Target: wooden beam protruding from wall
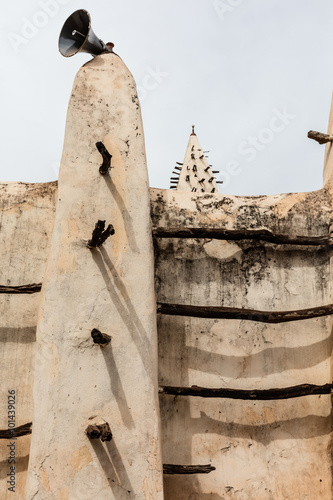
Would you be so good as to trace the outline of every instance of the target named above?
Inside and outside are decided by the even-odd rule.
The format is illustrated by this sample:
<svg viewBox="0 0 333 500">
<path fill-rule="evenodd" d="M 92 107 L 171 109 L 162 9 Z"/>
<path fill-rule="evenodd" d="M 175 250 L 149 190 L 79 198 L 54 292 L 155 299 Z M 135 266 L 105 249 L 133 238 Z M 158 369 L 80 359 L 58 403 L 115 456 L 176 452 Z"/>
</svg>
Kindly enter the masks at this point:
<svg viewBox="0 0 333 500">
<path fill-rule="evenodd" d="M 217 319 L 229 319 L 246 320 L 267 323 L 279 323 L 303 320 L 320 317 L 328 316 L 333 314 L 333 304 L 326 305 L 312 308 L 290 311 L 266 311 L 218 306 L 197 306 L 182 304 L 177 304 L 157 303 L 157 312 L 166 315 L 170 315 Z"/>
<path fill-rule="evenodd" d="M 163 386 L 159 388 L 159 393 L 177 396 L 190 396 L 208 398 L 222 398 L 244 400 L 280 400 L 315 395 L 332 394 L 333 384 L 326 384 L 322 386 L 307 384 L 297 386 L 284 388 L 276 388 L 264 390 L 242 390 L 226 388 L 205 388 L 194 385 L 190 387 L 183 387 Z"/>
<path fill-rule="evenodd" d="M 307 137 L 314 140 L 320 144 L 322 144 L 321 145 L 329 142 L 333 142 L 333 136 L 328 134 L 326 134 L 319 132 L 311 130 L 308 133 Z"/>
<path fill-rule="evenodd" d="M 109 237 L 115 234 L 115 232 L 114 228 L 112 224 L 109 224 L 107 228 L 105 229 L 106 220 L 98 220 L 92 233 L 92 238 L 88 241 L 87 246 L 87 247 L 91 249 L 100 247 Z"/>
<path fill-rule="evenodd" d="M 11 439 L 28 435 L 32 433 L 32 422 L 23 425 L 12 429 L 0 430 L 0 439 Z"/>
<path fill-rule="evenodd" d="M 19 286 L 6 286 L 0 285 L 0 293 L 3 294 L 31 294 L 40 292 L 42 287 L 42 283 L 38 283 L 38 284 L 34 283 L 34 284 L 23 285 Z"/>
<path fill-rule="evenodd" d="M 209 464 L 207 465 L 181 465 L 167 464 L 163 464 L 163 473 L 166 475 L 172 475 L 179 474 L 183 475 L 200 474 L 207 474 L 217 469 Z"/>
<path fill-rule="evenodd" d="M 97 344 L 101 345 L 103 347 L 107 345 L 111 342 L 111 336 L 108 335 L 99 331 L 98 329 L 93 329 L 91 332 L 91 336 L 93 340 L 94 343 Z"/>
<path fill-rule="evenodd" d="M 305 236 L 297 235 L 291 236 L 284 234 L 275 234 L 271 231 L 267 229 L 252 230 L 252 229 L 233 230 L 214 228 L 195 227 L 191 228 L 179 228 L 157 227 L 153 229 L 153 237 L 158 238 L 191 238 L 212 239 L 238 241 L 245 240 L 249 240 L 264 241 L 275 244 L 310 246 L 324 246 L 333 244 L 333 239 L 329 234 L 322 236 Z"/>
<path fill-rule="evenodd" d="M 89 425 L 86 430 L 87 436 L 91 439 L 101 439 L 102 442 L 109 441 L 111 441 L 113 436 L 110 427 L 108 423 L 106 421 L 106 423 L 99 425 Z"/>
<path fill-rule="evenodd" d="M 112 155 L 109 152 L 103 143 L 103 142 L 100 141 L 96 143 L 96 146 L 103 159 L 103 164 L 100 166 L 99 171 L 101 175 L 106 175 L 112 167 L 111 166 Z"/>
</svg>

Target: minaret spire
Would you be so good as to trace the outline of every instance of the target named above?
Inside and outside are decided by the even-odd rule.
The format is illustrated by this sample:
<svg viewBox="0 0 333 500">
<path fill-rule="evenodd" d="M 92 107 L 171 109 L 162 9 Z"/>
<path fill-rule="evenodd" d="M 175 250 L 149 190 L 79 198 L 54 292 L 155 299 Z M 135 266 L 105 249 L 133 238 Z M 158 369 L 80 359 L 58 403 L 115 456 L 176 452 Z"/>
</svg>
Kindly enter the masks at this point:
<svg viewBox="0 0 333 500">
<path fill-rule="evenodd" d="M 202 193 L 211 193 L 218 192 L 217 183 L 221 183 L 221 181 L 216 181 L 214 174 L 220 173 L 217 171 L 213 171 L 207 160 L 207 157 L 201 147 L 195 132 L 195 126 L 192 124 L 192 132 L 190 136 L 183 164 L 176 162 L 180 166 L 175 166 L 173 173 L 176 177 L 171 177 L 171 184 L 170 188 L 172 189 Z"/>
</svg>

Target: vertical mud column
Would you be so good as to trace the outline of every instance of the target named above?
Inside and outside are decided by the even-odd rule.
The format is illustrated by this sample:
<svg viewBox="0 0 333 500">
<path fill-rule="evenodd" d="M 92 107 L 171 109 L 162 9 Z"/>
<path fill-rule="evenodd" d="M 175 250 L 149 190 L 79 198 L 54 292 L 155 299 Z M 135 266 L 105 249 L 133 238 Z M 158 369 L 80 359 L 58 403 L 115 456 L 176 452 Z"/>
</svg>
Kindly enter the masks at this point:
<svg viewBox="0 0 333 500">
<path fill-rule="evenodd" d="M 328 142 L 325 147 L 325 153 L 324 164 L 323 175 L 324 185 L 328 185 L 332 192 L 331 186 L 333 183 L 333 142 Z M 329 118 L 327 133 L 332 136 L 333 134 L 333 97 L 332 100 Z"/>
<path fill-rule="evenodd" d="M 102 54 L 81 68 L 75 80 L 68 113 L 64 148 L 59 177 L 59 196 L 49 258 L 44 280 L 37 332 L 37 363 L 35 369 L 33 430 L 26 499 L 152 499 L 163 499 L 163 482 L 160 445 L 157 370 L 156 305 L 154 290 L 154 269 L 149 207 L 149 191 L 141 113 L 133 77 L 119 57 L 114 54 Z M 113 225 L 116 232 L 99 247 L 87 248 L 94 227 L 99 220 Z M 110 442 L 87 438 L 86 430 L 89 424 L 102 424 L 106 422 L 110 425 L 114 437 Z M 91 334 L 93 328 L 111 336 L 111 343 L 103 346 L 94 343 Z M 103 162 L 103 150 L 105 162 L 111 154 L 111 170 L 102 176 L 98 169 Z"/>
<path fill-rule="evenodd" d="M 324 166 L 323 173 L 324 189 L 326 190 L 331 201 L 330 214 L 333 210 L 333 142 L 327 142 L 325 148 Z M 331 252 L 330 257 L 330 273 L 329 294 L 330 302 L 333 303 L 333 288 L 332 284 L 333 268 L 333 257 Z M 327 133 L 332 136 L 333 132 L 333 95 L 332 98 Z M 331 440 L 330 445 L 328 448 L 328 454 L 330 461 L 332 472 L 333 470 L 333 452 L 332 454 L 333 446 L 333 434 L 331 431 Z M 330 359 L 331 361 L 330 365 L 331 369 L 331 382 L 333 379 L 333 366 L 332 343 L 331 341 L 331 355 Z M 331 237 L 333 236 L 333 225 L 332 223 L 329 229 Z M 331 315 L 330 322 L 331 331 L 332 333 L 333 322 L 333 318 Z M 333 479 L 332 481 L 332 499 L 333 497 Z M 331 416 L 333 416 L 333 407 L 331 410 Z M 333 403 L 333 399 L 331 397 L 331 403 Z"/>
</svg>

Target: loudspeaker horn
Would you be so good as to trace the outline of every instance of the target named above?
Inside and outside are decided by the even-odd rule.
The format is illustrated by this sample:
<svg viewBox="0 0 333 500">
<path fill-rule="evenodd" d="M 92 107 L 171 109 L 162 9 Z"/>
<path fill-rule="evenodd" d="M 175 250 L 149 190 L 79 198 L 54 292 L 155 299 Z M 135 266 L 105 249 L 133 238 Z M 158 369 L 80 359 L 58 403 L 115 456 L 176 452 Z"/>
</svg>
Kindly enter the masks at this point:
<svg viewBox="0 0 333 500">
<path fill-rule="evenodd" d="M 59 44 L 58 44 L 60 53 L 65 57 L 70 57 L 80 52 L 90 53 L 94 57 L 104 52 L 112 52 L 113 45 L 112 43 L 106 44 L 96 36 L 91 27 L 91 18 L 89 12 L 83 9 L 81 9 L 76 11 L 65 21 L 59 37 Z"/>
</svg>

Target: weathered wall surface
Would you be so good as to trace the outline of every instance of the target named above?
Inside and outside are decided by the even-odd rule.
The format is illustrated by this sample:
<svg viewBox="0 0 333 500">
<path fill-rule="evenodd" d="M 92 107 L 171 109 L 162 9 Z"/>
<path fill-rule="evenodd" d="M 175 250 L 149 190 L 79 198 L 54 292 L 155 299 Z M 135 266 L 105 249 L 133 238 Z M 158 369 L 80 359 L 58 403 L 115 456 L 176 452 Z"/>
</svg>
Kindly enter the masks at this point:
<svg viewBox="0 0 333 500">
<path fill-rule="evenodd" d="M 206 476 L 164 476 L 165 499 L 257 499 L 331 498 L 331 405 L 329 396 L 314 396 L 285 401 L 254 402 L 190 398 L 161 395 L 164 463 L 193 464 L 213 463 L 217 470 Z M 331 320 L 322 318 L 276 325 L 245 321 L 184 318 L 160 315 L 159 320 L 159 376 L 161 385 L 221 387 L 253 389 L 290 386 L 305 383 L 323 384 L 331 380 Z M 329 247 L 283 246 L 251 241 L 233 242 L 210 240 L 157 239 L 155 260 L 158 301 L 204 305 L 222 305 L 274 310 L 287 310 L 331 303 Z M 284 195 L 256 198 L 199 195 L 151 189 L 151 213 L 154 227 L 214 227 L 234 229 L 268 228 L 279 234 L 326 235 L 331 227 L 331 192 L 326 188 L 315 193 Z M 49 242 L 54 222 L 57 184 L 31 185 L 13 183 L 1 185 L 1 221 L 2 251 L 1 284 L 13 286 L 43 281 Z M 30 295 L 1 294 L 2 385 L 2 400 L 7 402 L 7 390 L 14 388 L 17 393 L 17 426 L 32 420 L 32 373 L 37 309 L 41 297 L 39 293 Z M 79 349 L 80 359 L 68 365 L 70 385 L 79 379 L 82 369 L 102 387 L 106 379 L 99 367 L 104 359 L 110 369 L 111 383 L 117 402 L 110 412 L 112 422 L 120 411 L 129 428 L 131 419 L 124 388 L 128 382 L 127 366 L 118 359 L 125 352 L 117 340 L 108 354 L 88 345 L 87 337 Z M 97 474 L 87 471 L 73 499 L 94 495 L 96 485 L 103 490 L 103 478 L 115 474 L 110 468 L 111 459 L 120 478 L 117 486 L 108 485 L 106 495 L 119 491 L 128 481 L 114 443 L 105 457 L 102 449 L 89 449 L 89 442 L 72 456 L 71 465 L 83 471 L 91 458 L 98 455 L 103 469 Z M 8 493 L 7 498 L 23 498 L 31 436 L 17 439 L 17 494 Z M 1 494 L 6 499 L 7 443 L 4 439 L 1 444 Z M 54 355 L 54 349 L 50 346 L 38 357 L 42 378 Z M 101 328 L 110 332 L 108 320 L 99 320 Z M 1 412 L 2 429 L 7 428 L 7 414 Z M 93 393 L 85 382 L 85 394 L 88 399 L 94 397 Z M 64 411 L 60 403 L 55 412 L 56 421 Z M 115 252 L 114 240 L 105 252 Z M 93 159 L 97 168 L 101 159 L 97 154 Z M 41 475 L 46 486 L 48 481 L 45 470 Z M 89 234 L 92 219 L 83 232 Z M 99 404 L 105 405 L 105 391 Z M 98 306 L 97 317 L 104 317 Z M 101 214 L 108 219 L 110 210 Z M 82 433 L 75 438 L 81 443 Z M 90 356 L 82 364 L 88 350 Z M 35 427 L 36 439 L 41 436 Z M 91 366 L 97 368 L 92 376 Z"/>
<path fill-rule="evenodd" d="M 43 282 L 42 294 L 0 293 L 1 396 L 0 430 L 8 428 L 7 391 L 15 391 L 15 423 L 17 427 L 33 420 L 32 450 L 30 454 L 30 435 L 16 439 L 16 494 L 7 491 L 8 440 L 0 440 L 0 498 L 23 499 L 163 499 L 161 446 L 164 464 L 212 464 L 217 470 L 207 475 L 164 475 L 164 499 L 169 500 L 285 500 L 332 499 L 331 395 L 275 401 L 241 401 L 160 395 L 163 446 L 160 442 L 160 416 L 158 402 L 156 308 L 153 275 L 154 262 L 149 209 L 149 193 L 140 109 L 132 76 L 117 56 L 109 54 L 98 57 L 79 70 L 71 98 L 58 192 L 56 183 L 31 185 L 22 183 L 0 184 L 0 289 Z M 331 382 L 332 321 L 329 316 L 273 325 L 245 320 L 220 320 L 158 315 L 159 385 L 196 386 L 250 390 L 288 387 L 306 383 L 322 385 Z M 303 309 L 332 303 L 331 278 L 331 246 L 278 245 L 257 240 L 227 241 L 211 239 L 156 238 L 155 243 L 155 282 L 158 302 L 260 309 L 272 311 Z M 234 230 L 265 229 L 288 236 L 327 236 L 332 226 L 331 150 L 328 144 L 325 165 L 325 188 L 317 192 L 261 197 L 236 197 L 150 189 L 151 217 L 154 228 L 210 228 Z M 88 250 L 86 243 L 98 218 L 112 223 L 117 233 L 99 249 Z M 108 444 L 89 440 L 84 432 L 89 423 L 109 421 L 115 438 Z M 102 141 L 112 155 L 111 176 L 100 176 L 98 169 L 102 161 L 95 142 Z M 96 327 L 112 336 L 112 345 L 102 348 L 93 344 L 89 333 Z M 26 494 L 25 487 L 28 464 L 30 472 Z"/>
<path fill-rule="evenodd" d="M 53 226 L 56 201 L 56 183 L 41 184 L 3 183 L 0 187 L 0 286 L 13 287 L 42 282 L 48 248 Z M 39 293 L 32 294 L 0 293 L 0 340 L 1 352 L 0 375 L 1 382 L 0 397 L 1 402 L 0 429 L 8 429 L 8 391 L 15 391 L 15 415 L 11 413 L 17 427 L 32 421 L 33 405 L 32 391 L 37 315 L 40 297 Z M 10 471 L 8 440 L 0 440 L 0 498 L 5 499 L 23 499 L 30 448 L 30 435 L 16 439 L 15 450 L 16 493 L 8 491 L 7 475 Z M 39 367 L 44 361 L 39 360 Z"/>
<path fill-rule="evenodd" d="M 53 354 L 45 369 L 34 372 L 34 421 L 26 496 L 28 500 L 67 499 L 159 499 L 163 497 L 163 489 L 158 406 L 156 307 L 154 288 L 154 262 L 151 230 L 148 181 L 140 107 L 133 78 L 120 58 L 114 54 L 102 54 L 82 67 L 76 76 L 68 112 L 64 149 L 60 168 L 57 210 L 43 287 L 38 324 L 36 353 L 42 357 L 50 350 Z M 88 249 L 87 244 L 98 219 L 114 225 L 115 233 L 101 248 Z M 88 425 L 94 422 L 109 422 L 113 433 L 113 441 L 104 443 L 89 439 L 85 432 Z M 112 174 L 104 176 L 99 173 L 102 158 L 96 146 L 101 140 L 112 156 Z M 111 344 L 103 348 L 94 344 L 90 335 L 94 327 L 112 336 Z"/>
<path fill-rule="evenodd" d="M 331 396 L 312 396 L 282 401 L 241 401 L 160 395 L 161 407 L 164 463 L 191 464 L 212 464 L 217 470 L 207 475 L 185 476 L 165 476 L 165 500 L 242 499 L 274 500 L 331 498 Z M 158 328 L 159 340 L 159 376 L 161 385 L 181 386 L 226 387 L 245 390 L 279 388 L 309 383 L 320 385 L 331 382 L 331 318 L 320 318 L 274 325 L 242 320 L 217 320 L 160 315 Z M 224 306 L 276 311 L 301 309 L 331 303 L 330 276 L 331 247 L 307 247 L 280 245 L 250 240 L 232 242 L 202 239 L 157 239 L 155 245 L 156 259 L 155 264 L 157 295 L 158 302 L 211 306 Z M 278 234 L 319 236 L 328 234 L 332 219 L 331 211 L 332 203 L 329 188 L 314 193 L 245 198 L 220 195 L 192 195 L 188 193 L 152 190 L 152 217 L 154 227 L 178 228 L 187 227 L 208 227 L 224 229 L 269 229 Z"/>
</svg>

